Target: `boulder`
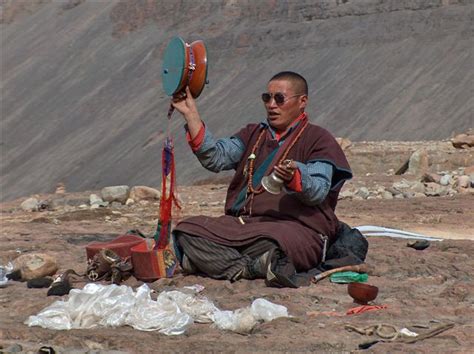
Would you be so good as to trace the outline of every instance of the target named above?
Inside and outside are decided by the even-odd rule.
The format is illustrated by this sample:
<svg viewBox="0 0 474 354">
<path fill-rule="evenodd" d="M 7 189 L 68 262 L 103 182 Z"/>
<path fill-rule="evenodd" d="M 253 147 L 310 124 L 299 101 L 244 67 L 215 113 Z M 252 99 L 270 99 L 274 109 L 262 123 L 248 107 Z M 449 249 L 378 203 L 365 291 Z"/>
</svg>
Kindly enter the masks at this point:
<svg viewBox="0 0 474 354">
<path fill-rule="evenodd" d="M 474 146 L 474 133 L 471 131 L 468 132 L 463 134 L 459 134 L 457 135 L 453 138 L 451 140 L 452 143 L 455 148 L 464 149 Z"/>
<path fill-rule="evenodd" d="M 134 186 L 133 188 L 132 186 L 130 193 L 129 198 L 133 199 L 135 202 L 143 200 L 159 200 L 161 196 L 161 192 L 159 190 L 146 186 Z"/>
<path fill-rule="evenodd" d="M 127 199 L 128 199 L 130 191 L 129 187 L 125 185 L 120 185 L 122 186 L 114 186 L 104 187 L 101 191 L 102 199 L 110 203 L 115 202 L 113 201 L 118 202 L 122 204 L 125 204 Z"/>
<path fill-rule="evenodd" d="M 427 172 L 429 167 L 429 161 L 427 152 L 423 149 L 419 149 L 414 152 L 410 157 L 408 164 L 408 170 L 407 172 L 416 176 L 420 176 Z"/>
<path fill-rule="evenodd" d="M 37 211 L 38 209 L 38 200 L 35 198 L 29 198 L 27 199 L 20 204 L 21 208 L 25 211 Z"/>
<path fill-rule="evenodd" d="M 13 272 L 19 270 L 20 270 L 21 274 L 21 280 L 25 281 L 41 277 L 49 276 L 53 275 L 57 272 L 58 268 L 56 259 L 52 256 L 47 254 L 41 253 L 34 253 L 30 254 L 21 255 L 13 260 Z"/>
</svg>

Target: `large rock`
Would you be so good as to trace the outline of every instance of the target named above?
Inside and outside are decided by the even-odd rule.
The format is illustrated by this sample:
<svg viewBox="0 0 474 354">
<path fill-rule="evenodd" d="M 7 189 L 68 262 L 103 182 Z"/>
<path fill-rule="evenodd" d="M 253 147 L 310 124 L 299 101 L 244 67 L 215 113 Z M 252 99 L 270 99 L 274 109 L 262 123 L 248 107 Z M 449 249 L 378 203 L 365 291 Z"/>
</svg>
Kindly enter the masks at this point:
<svg viewBox="0 0 474 354">
<path fill-rule="evenodd" d="M 143 200 L 159 200 L 161 196 L 161 192 L 158 190 L 150 187 L 144 186 L 134 186 L 133 188 L 132 186 L 130 193 L 129 198 L 133 199 L 135 202 Z"/>
<path fill-rule="evenodd" d="M 124 185 L 120 185 L 122 186 L 114 186 L 104 187 L 101 191 L 102 199 L 110 203 L 115 202 L 113 201 L 120 202 L 121 204 L 125 204 L 129 196 L 130 190 L 129 186 Z"/>
<path fill-rule="evenodd" d="M 408 165 L 408 173 L 412 174 L 416 176 L 420 176 L 427 172 L 429 167 L 429 161 L 427 152 L 423 149 L 419 149 L 414 152 L 410 157 Z"/>
<path fill-rule="evenodd" d="M 13 271 L 20 270 L 21 274 L 21 279 L 25 281 L 41 277 L 53 275 L 57 272 L 58 268 L 56 259 L 52 256 L 47 254 L 39 253 L 34 253 L 32 254 L 28 254 L 22 255 L 13 260 Z"/>
<path fill-rule="evenodd" d="M 35 198 L 29 198 L 27 199 L 20 204 L 21 208 L 26 211 L 37 211 L 38 209 L 38 200 Z"/>
<path fill-rule="evenodd" d="M 474 132 L 473 134 L 470 130 L 468 133 L 464 134 L 460 134 L 451 139 L 452 145 L 456 148 L 465 149 L 470 147 L 474 147 Z"/>
</svg>

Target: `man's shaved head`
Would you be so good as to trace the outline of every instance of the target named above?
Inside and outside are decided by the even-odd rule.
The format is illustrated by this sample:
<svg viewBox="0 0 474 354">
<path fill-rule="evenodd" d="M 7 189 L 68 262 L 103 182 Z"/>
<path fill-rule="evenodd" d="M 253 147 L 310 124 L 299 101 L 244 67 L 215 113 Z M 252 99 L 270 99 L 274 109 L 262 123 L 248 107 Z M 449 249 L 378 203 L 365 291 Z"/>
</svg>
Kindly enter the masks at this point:
<svg viewBox="0 0 474 354">
<path fill-rule="evenodd" d="M 308 87 L 307 82 L 305 78 L 299 74 L 291 71 L 284 71 L 278 73 L 271 78 L 269 82 L 271 81 L 278 80 L 285 80 L 290 81 L 295 91 L 295 93 L 308 95 Z"/>
</svg>

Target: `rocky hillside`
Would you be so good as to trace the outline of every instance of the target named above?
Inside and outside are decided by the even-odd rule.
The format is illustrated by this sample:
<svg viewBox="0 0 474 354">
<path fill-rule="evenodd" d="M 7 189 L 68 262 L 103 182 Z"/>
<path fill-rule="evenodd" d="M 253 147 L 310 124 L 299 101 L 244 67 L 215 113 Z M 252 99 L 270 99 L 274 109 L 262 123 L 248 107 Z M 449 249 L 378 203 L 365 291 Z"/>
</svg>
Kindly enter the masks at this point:
<svg viewBox="0 0 474 354">
<path fill-rule="evenodd" d="M 162 53 L 170 38 L 178 34 L 188 41 L 204 38 L 209 52 L 209 84 L 198 102 L 207 125 L 219 136 L 230 134 L 247 122 L 264 119 L 264 113 L 259 97 L 269 77 L 277 71 L 290 69 L 302 73 L 310 82 L 310 114 L 314 122 L 354 141 L 369 140 L 429 140 L 444 139 L 473 126 L 474 98 L 472 93 L 473 69 L 472 39 L 474 28 L 472 0 L 408 0 L 234 1 L 230 0 L 214 1 L 105 1 L 73 0 L 58 2 L 43 0 L 18 1 L 0 0 L 1 118 L 0 199 L 5 200 L 33 193 L 52 192 L 58 182 L 64 182 L 70 191 L 95 189 L 114 184 L 159 185 L 161 145 L 168 128 L 166 117 L 168 99 L 161 90 L 160 74 Z M 210 177 L 193 158 L 183 138 L 182 121 L 176 114 L 168 126 L 176 141 L 178 183 L 186 184 Z"/>
</svg>

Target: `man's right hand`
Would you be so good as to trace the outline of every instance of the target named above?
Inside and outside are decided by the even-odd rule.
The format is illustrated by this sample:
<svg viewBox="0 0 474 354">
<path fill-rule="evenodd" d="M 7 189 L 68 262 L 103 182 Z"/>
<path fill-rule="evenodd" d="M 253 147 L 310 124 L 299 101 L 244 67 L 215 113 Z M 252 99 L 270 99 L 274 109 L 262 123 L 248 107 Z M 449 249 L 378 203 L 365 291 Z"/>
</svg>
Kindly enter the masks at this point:
<svg viewBox="0 0 474 354">
<path fill-rule="evenodd" d="M 202 122 L 194 99 L 190 91 L 189 86 L 186 86 L 185 91 L 175 94 L 171 100 L 171 105 L 178 111 L 183 115 L 188 125 L 188 129 L 191 136 L 193 138 L 197 135 L 202 126 Z"/>
<path fill-rule="evenodd" d="M 195 101 L 190 91 L 189 86 L 186 85 L 185 92 L 180 92 L 172 96 L 171 102 L 172 106 L 182 114 L 189 124 L 189 120 L 198 119 L 199 115 Z"/>
</svg>

